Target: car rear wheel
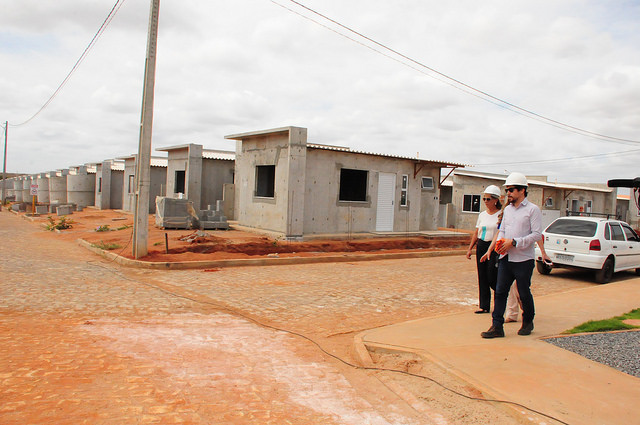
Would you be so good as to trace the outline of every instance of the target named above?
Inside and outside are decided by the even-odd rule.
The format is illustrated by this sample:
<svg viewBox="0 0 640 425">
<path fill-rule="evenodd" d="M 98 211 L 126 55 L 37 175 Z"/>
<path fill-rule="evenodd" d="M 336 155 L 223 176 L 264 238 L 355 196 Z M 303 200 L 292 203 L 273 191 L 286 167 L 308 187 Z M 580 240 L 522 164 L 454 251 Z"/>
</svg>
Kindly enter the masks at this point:
<svg viewBox="0 0 640 425">
<path fill-rule="evenodd" d="M 601 270 L 596 271 L 595 278 L 596 282 L 604 284 L 610 282 L 612 278 L 614 269 L 614 263 L 612 258 L 608 258 L 605 262 Z"/>
<path fill-rule="evenodd" d="M 539 273 L 543 275 L 548 275 L 551 273 L 552 267 L 546 264 L 542 261 L 536 261 L 536 268 Z"/>
</svg>

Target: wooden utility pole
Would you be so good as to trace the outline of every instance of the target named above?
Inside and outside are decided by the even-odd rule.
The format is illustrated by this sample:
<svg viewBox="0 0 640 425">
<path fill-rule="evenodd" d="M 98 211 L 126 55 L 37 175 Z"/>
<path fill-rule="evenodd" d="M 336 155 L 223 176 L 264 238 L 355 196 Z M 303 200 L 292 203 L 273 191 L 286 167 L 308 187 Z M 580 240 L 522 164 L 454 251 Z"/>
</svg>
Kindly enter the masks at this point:
<svg viewBox="0 0 640 425">
<path fill-rule="evenodd" d="M 5 189 L 6 183 L 6 166 L 7 148 L 8 126 L 8 121 L 5 122 L 4 154 L 2 182 L 2 195 L 0 209 L 1 210 L 4 205 L 6 201 Z"/>
<path fill-rule="evenodd" d="M 136 160 L 136 185 L 134 219 L 133 252 L 133 256 L 137 259 L 147 255 L 148 251 L 148 242 L 150 182 L 150 168 L 152 137 L 153 110 L 156 60 L 156 51 L 159 14 L 159 0 L 151 0 L 146 61 L 145 62 L 145 73 L 138 154 Z"/>
</svg>

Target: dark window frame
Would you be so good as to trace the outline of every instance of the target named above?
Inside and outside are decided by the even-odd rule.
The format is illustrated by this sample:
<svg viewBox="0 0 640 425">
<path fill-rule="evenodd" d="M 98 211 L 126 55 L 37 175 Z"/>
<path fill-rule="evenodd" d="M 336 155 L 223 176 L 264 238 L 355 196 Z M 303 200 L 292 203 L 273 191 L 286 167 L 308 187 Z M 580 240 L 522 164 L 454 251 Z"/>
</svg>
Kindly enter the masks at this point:
<svg viewBox="0 0 640 425">
<path fill-rule="evenodd" d="M 275 165 L 256 165 L 255 174 L 255 196 L 262 198 L 275 198 Z"/>
<path fill-rule="evenodd" d="M 341 202 L 367 202 L 369 170 L 362 170 L 346 168 L 340 168 L 339 185 L 339 195 L 338 200 Z"/>
<path fill-rule="evenodd" d="M 186 171 L 184 170 L 175 170 L 174 177 L 175 175 L 174 186 L 174 193 L 186 193 Z"/>
<path fill-rule="evenodd" d="M 463 202 L 462 211 L 472 213 L 480 213 L 480 202 L 481 196 L 472 194 L 463 194 Z"/>
</svg>

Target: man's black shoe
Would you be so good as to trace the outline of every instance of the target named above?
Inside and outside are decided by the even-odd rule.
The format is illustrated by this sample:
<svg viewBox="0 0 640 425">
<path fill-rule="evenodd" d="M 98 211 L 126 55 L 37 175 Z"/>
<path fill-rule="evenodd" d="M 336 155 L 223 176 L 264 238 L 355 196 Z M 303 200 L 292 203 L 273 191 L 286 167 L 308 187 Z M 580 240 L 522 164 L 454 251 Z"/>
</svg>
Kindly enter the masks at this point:
<svg viewBox="0 0 640 425">
<path fill-rule="evenodd" d="M 532 331 L 534 328 L 533 322 L 523 322 L 523 324 L 520 330 L 518 331 L 518 335 L 527 336 L 525 335 L 530 335 Z"/>
<path fill-rule="evenodd" d="M 502 327 L 491 326 L 488 331 L 484 332 L 481 333 L 482 338 L 488 338 L 486 339 L 493 338 L 503 337 L 505 336 L 504 331 Z"/>
</svg>

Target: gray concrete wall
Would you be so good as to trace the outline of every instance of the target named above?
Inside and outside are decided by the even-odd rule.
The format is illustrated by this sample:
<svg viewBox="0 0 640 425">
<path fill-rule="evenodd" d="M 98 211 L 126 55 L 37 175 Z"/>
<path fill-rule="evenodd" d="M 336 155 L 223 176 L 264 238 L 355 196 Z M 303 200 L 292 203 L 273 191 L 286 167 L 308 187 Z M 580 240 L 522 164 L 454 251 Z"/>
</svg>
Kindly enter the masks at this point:
<svg viewBox="0 0 640 425">
<path fill-rule="evenodd" d="M 122 188 L 122 200 L 122 209 L 130 212 L 134 212 L 135 208 L 135 158 L 125 158 L 125 168 L 123 177 Z M 133 178 L 133 183 L 131 180 L 131 175 Z M 155 204 L 155 197 L 154 199 L 154 206 Z"/>
<path fill-rule="evenodd" d="M 151 181 L 150 186 L 149 209 L 149 213 L 154 214 L 156 210 L 156 205 L 155 200 L 157 196 L 165 196 L 165 190 L 167 178 L 167 167 L 151 167 Z"/>
<path fill-rule="evenodd" d="M 95 183 L 96 185 L 95 175 L 91 174 L 88 174 L 85 167 L 79 167 L 74 174 L 67 175 L 67 202 L 70 203 L 75 204 L 79 207 L 93 206 L 95 203 Z"/>
<path fill-rule="evenodd" d="M 95 183 L 95 206 L 99 209 L 111 209 L 111 173 L 112 173 L 110 161 L 106 161 L 96 166 Z"/>
<path fill-rule="evenodd" d="M 36 179 L 36 183 L 38 186 L 38 202 L 49 203 L 49 180 L 45 172 L 37 175 Z"/>
<path fill-rule="evenodd" d="M 25 176 L 21 178 L 22 188 L 22 198 L 23 202 L 28 202 L 28 203 L 32 202 L 32 197 L 30 194 L 31 177 L 29 176 Z"/>
<path fill-rule="evenodd" d="M 224 199 L 224 185 L 233 183 L 235 164 L 233 160 L 226 160 L 206 159 L 202 159 L 201 196 L 201 209 L 206 209 L 209 204 L 215 209 L 216 201 Z"/>
<path fill-rule="evenodd" d="M 166 196 L 174 198 L 178 196 L 176 185 L 176 171 L 185 171 L 185 186 L 183 194 L 189 200 L 193 202 L 194 209 L 198 210 L 201 206 L 202 184 L 202 145 L 190 144 L 183 148 L 177 149 L 172 149 L 168 151 L 168 161 L 166 185 L 167 187 Z"/>
<path fill-rule="evenodd" d="M 307 154 L 304 234 L 325 233 L 372 232 L 376 230 L 379 173 L 391 173 L 396 175 L 396 183 L 394 193 L 393 232 L 411 232 L 436 229 L 439 203 L 437 189 L 423 192 L 421 185 L 421 176 L 433 176 L 436 183 L 440 168 L 424 168 L 414 177 L 413 161 L 377 156 L 317 149 L 308 149 Z M 364 170 L 368 171 L 367 198 L 365 202 L 348 202 L 339 200 L 340 172 L 341 168 Z M 400 206 L 402 174 L 408 175 L 407 206 Z"/>
<path fill-rule="evenodd" d="M 50 202 L 58 202 L 59 204 L 63 204 L 67 202 L 67 178 L 68 170 L 62 170 L 58 172 L 53 171 L 49 173 L 49 192 Z"/>
<path fill-rule="evenodd" d="M 111 179 L 110 202 L 110 209 L 122 209 L 123 205 L 123 194 L 124 170 L 111 170 Z"/>
<path fill-rule="evenodd" d="M 223 184 L 223 213 L 227 218 L 227 220 L 235 220 L 235 184 Z"/>
<path fill-rule="evenodd" d="M 17 178 L 13 181 L 14 185 L 14 193 L 16 202 L 23 202 L 22 182 L 21 178 Z"/>
<path fill-rule="evenodd" d="M 239 224 L 279 232 L 290 237 L 302 236 L 303 230 L 306 148 L 307 132 L 305 128 L 291 127 L 286 131 L 250 137 L 237 142 L 236 157 L 236 213 Z M 256 197 L 256 167 L 260 165 L 275 165 L 275 190 L 274 197 Z"/>
</svg>

